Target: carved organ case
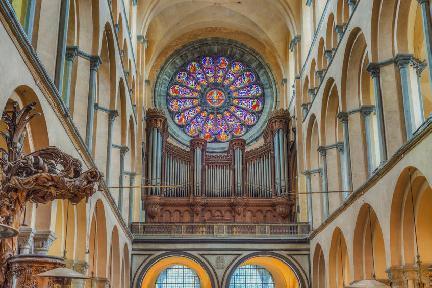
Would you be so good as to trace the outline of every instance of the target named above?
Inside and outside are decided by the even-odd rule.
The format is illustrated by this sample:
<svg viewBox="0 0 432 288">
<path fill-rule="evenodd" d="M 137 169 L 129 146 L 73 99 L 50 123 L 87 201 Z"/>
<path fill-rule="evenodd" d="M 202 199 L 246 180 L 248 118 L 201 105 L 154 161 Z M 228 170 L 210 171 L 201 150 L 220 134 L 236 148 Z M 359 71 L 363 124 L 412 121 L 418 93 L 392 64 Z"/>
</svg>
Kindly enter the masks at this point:
<svg viewBox="0 0 432 288">
<path fill-rule="evenodd" d="M 291 171 L 295 162 L 290 159 L 295 156 L 294 143 L 290 139 L 290 118 L 287 110 L 277 110 L 272 113 L 263 134 L 264 144 L 257 148 L 247 150 L 246 141 L 240 138 L 230 140 L 226 153 L 211 153 L 207 150 L 209 143 L 202 138 L 195 138 L 190 141 L 189 149 L 185 149 L 168 142 L 167 121 L 161 110 L 151 109 L 147 111 L 147 122 L 146 169 L 142 199 L 147 222 L 152 223 L 285 223 L 294 222 L 296 217 L 296 200 L 291 178 L 296 174 Z"/>
</svg>

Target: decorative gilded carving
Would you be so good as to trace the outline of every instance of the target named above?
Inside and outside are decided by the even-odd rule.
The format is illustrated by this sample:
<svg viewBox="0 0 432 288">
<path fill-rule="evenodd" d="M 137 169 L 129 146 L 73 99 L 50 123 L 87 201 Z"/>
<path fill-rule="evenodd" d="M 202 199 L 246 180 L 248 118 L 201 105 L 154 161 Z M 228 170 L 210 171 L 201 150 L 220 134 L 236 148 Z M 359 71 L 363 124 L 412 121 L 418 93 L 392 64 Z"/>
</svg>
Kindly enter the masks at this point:
<svg viewBox="0 0 432 288">
<path fill-rule="evenodd" d="M 273 111 L 269 118 L 268 123 L 264 131 L 264 138 L 265 142 L 271 142 L 273 137 L 272 137 L 277 130 L 281 129 L 286 132 L 288 132 L 289 127 L 290 117 L 288 110 L 284 109 L 280 109 Z"/>
<path fill-rule="evenodd" d="M 167 129 L 167 120 L 163 111 L 159 109 L 155 108 L 149 108 L 146 113 L 146 125 L 147 123 L 146 129 L 156 128 L 162 130 L 160 131 L 166 133 Z"/>
</svg>

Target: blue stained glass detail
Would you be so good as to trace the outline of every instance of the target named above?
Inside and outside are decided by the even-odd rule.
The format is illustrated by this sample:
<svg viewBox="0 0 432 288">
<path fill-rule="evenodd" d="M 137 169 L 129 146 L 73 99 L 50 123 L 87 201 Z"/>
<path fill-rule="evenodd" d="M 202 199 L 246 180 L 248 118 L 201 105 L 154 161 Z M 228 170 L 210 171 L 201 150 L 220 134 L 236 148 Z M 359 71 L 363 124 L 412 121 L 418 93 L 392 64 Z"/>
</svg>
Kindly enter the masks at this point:
<svg viewBox="0 0 432 288">
<path fill-rule="evenodd" d="M 275 288 L 275 284 L 272 276 L 269 271 L 268 271 L 263 267 L 256 265 L 245 265 L 237 268 L 231 278 L 229 288 Z"/>
<path fill-rule="evenodd" d="M 195 272 L 191 269 L 185 266 L 179 265 L 175 265 L 166 269 L 159 275 L 155 285 L 158 288 L 200 288 L 200 283 L 199 278 Z"/>
</svg>

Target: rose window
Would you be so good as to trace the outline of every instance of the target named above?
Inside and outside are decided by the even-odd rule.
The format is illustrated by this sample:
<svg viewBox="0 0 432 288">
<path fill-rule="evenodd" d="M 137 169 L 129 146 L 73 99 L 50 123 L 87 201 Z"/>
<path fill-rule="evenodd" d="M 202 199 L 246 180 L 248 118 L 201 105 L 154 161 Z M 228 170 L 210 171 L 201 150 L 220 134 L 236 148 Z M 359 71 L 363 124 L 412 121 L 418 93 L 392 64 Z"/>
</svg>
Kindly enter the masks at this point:
<svg viewBox="0 0 432 288">
<path fill-rule="evenodd" d="M 199 137 L 211 142 L 226 142 L 233 138 L 242 136 L 257 123 L 264 106 L 264 91 L 257 73 L 241 62 L 225 57 L 213 57 L 205 56 L 194 60 L 181 68 L 174 75 L 168 88 L 167 99 L 168 109 L 175 123 L 182 128 L 185 133 L 191 137 Z"/>
</svg>

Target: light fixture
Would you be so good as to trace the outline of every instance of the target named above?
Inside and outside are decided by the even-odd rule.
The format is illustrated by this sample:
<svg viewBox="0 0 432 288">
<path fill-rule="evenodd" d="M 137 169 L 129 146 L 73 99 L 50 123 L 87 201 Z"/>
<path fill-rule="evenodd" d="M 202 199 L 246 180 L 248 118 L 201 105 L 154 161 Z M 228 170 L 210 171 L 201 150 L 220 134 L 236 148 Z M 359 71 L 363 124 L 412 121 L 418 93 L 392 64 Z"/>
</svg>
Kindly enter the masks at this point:
<svg viewBox="0 0 432 288">
<path fill-rule="evenodd" d="M 10 238 L 14 237 L 18 235 L 18 230 L 10 226 L 3 224 L 0 223 L 0 239 Z"/>
</svg>

